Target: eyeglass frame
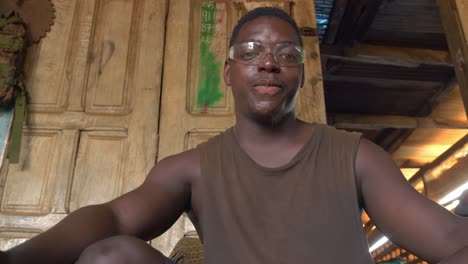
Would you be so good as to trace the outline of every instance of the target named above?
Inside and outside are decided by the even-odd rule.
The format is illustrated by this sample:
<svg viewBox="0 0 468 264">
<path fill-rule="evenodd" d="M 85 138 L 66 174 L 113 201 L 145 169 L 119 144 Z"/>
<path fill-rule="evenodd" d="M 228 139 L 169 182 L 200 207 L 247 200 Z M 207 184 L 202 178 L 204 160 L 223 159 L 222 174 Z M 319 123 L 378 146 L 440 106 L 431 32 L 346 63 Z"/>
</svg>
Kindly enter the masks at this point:
<svg viewBox="0 0 468 264">
<path fill-rule="evenodd" d="M 300 65 L 304 63 L 306 58 L 306 52 L 303 47 L 294 43 L 290 42 L 284 42 L 273 45 L 267 45 L 262 43 L 258 41 L 246 41 L 238 43 L 233 45 L 229 48 L 228 59 L 241 64 L 245 65 L 256 66 L 260 64 L 265 58 L 268 53 L 272 54 L 274 58 L 276 63 L 282 67 L 295 67 Z M 256 62 L 234 60 L 234 50 L 235 46 L 242 44 L 248 43 L 252 43 L 259 44 L 264 50 L 263 55 L 259 55 L 259 57 L 251 60 Z M 282 65 L 278 60 L 277 56 L 277 52 L 278 48 L 284 46 L 293 46 L 296 50 L 300 51 L 301 57 L 301 62 L 296 64 L 286 65 Z"/>
</svg>

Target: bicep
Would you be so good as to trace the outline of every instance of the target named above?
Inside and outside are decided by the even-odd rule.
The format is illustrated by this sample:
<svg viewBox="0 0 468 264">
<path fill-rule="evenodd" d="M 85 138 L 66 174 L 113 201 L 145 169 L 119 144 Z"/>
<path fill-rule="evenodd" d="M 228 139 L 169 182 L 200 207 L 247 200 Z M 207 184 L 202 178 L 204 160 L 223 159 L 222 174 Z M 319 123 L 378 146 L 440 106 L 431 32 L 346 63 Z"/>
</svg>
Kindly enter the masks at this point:
<svg viewBox="0 0 468 264">
<path fill-rule="evenodd" d="M 158 236 L 165 232 L 180 216 L 187 208 L 190 202 L 190 185 L 187 179 L 184 163 L 177 157 L 171 157 L 161 161 L 153 167 L 143 184 L 134 190 L 108 203 L 108 205 L 113 211 L 116 217 L 120 234 L 133 235 L 148 240 Z"/>
<path fill-rule="evenodd" d="M 458 249 L 460 241 L 449 240 L 449 236 L 460 224 L 459 219 L 439 205 L 420 194 L 408 183 L 398 168 L 393 162 L 387 153 L 367 140 L 363 140 L 360 145 L 356 162 L 356 170 L 365 209 L 378 228 L 395 243 L 423 258 L 432 261 L 440 259 L 454 253 Z"/>
</svg>

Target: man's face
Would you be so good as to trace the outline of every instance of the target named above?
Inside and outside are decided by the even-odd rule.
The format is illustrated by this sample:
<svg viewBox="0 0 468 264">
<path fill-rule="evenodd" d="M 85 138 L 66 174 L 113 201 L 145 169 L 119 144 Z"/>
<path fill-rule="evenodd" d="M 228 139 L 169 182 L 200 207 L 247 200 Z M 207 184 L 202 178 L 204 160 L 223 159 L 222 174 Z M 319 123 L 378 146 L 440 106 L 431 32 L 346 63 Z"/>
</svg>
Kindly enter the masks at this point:
<svg viewBox="0 0 468 264">
<path fill-rule="evenodd" d="M 224 77 L 226 84 L 232 86 L 236 110 L 236 114 L 253 118 L 256 120 L 272 123 L 280 122 L 285 115 L 293 113 L 298 92 L 303 80 L 303 64 L 291 67 L 283 67 L 278 64 L 271 53 L 267 53 L 265 57 L 256 65 L 247 65 L 230 60 L 225 64 Z M 281 43 L 293 43 L 300 46 L 297 34 L 294 29 L 288 22 L 276 17 L 260 17 L 248 22 L 242 26 L 236 39 L 234 44 L 249 41 L 254 41 L 259 42 L 264 45 L 272 47 Z"/>
</svg>

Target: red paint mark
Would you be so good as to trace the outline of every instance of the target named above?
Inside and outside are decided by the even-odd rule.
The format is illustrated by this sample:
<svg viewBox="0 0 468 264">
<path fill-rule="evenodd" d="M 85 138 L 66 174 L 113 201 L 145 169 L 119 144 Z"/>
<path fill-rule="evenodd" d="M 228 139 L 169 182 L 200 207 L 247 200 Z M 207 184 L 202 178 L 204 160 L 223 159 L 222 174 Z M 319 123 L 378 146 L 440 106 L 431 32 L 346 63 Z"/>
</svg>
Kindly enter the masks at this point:
<svg viewBox="0 0 468 264">
<path fill-rule="evenodd" d="M 209 101 L 207 100 L 205 100 L 204 106 L 201 111 L 202 114 L 207 114 L 208 112 L 209 105 Z"/>
</svg>

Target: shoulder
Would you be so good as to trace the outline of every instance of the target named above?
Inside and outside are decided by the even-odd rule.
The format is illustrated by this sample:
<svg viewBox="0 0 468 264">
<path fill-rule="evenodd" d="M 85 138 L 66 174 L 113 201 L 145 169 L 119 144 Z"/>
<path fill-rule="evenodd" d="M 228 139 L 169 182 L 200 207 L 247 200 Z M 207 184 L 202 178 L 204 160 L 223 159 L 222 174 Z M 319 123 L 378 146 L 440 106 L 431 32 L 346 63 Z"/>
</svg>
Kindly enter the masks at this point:
<svg viewBox="0 0 468 264">
<path fill-rule="evenodd" d="M 317 125 L 317 128 L 323 130 L 323 134 L 330 137 L 337 138 L 342 138 L 346 140 L 355 139 L 360 139 L 362 135 L 362 134 L 358 132 L 350 131 L 345 130 L 336 128 L 332 126 L 326 125 Z"/>
<path fill-rule="evenodd" d="M 201 143 L 194 148 L 177 154 L 166 157 L 159 161 L 154 167 L 150 173 L 149 177 L 154 177 L 158 178 L 160 176 L 152 176 L 155 175 L 166 175 L 165 177 L 175 178 L 175 180 L 181 180 L 187 183 L 192 183 L 200 174 L 201 160 L 209 153 L 210 153 L 217 148 L 224 148 L 224 142 L 228 139 L 231 128 L 216 135 Z"/>
<path fill-rule="evenodd" d="M 367 172 L 377 165 L 376 161 L 389 158 L 386 152 L 378 146 L 369 140 L 364 138 L 362 138 L 359 143 L 357 151 L 356 162 L 356 173 L 359 181 L 363 176 L 363 175 L 367 175 Z"/>
<path fill-rule="evenodd" d="M 178 169 L 181 171 L 189 170 L 195 166 L 199 163 L 200 156 L 198 148 L 194 148 L 189 150 L 173 155 L 167 157 L 158 162 L 161 166 L 166 166 L 171 168 Z"/>
<path fill-rule="evenodd" d="M 177 154 L 166 157 L 159 161 L 152 169 L 148 175 L 147 180 L 153 183 L 166 185 L 176 189 L 180 186 L 185 186 L 189 188 L 194 179 L 200 175 L 200 155 L 198 149 L 194 148 Z"/>
<path fill-rule="evenodd" d="M 356 161 L 356 177 L 361 186 L 373 186 L 372 189 L 376 186 L 385 186 L 381 183 L 387 183 L 395 179 L 399 181 L 404 180 L 404 178 L 399 169 L 394 162 L 389 153 L 388 153 L 383 149 L 369 140 L 365 139 L 361 139 L 359 146 Z"/>
<path fill-rule="evenodd" d="M 314 136 L 319 138 L 321 146 L 331 149 L 336 153 L 340 155 L 349 155 L 353 161 L 357 158 L 356 157 L 362 137 L 362 133 L 348 131 L 336 128 L 331 126 L 325 125 L 317 125 L 314 130 Z"/>
<path fill-rule="evenodd" d="M 359 143 L 356 164 L 358 169 L 364 170 L 370 166 L 371 167 L 378 166 L 378 162 L 392 162 L 390 155 L 384 150 L 379 146 L 367 139 L 362 138 Z"/>
<path fill-rule="evenodd" d="M 231 138 L 233 128 L 231 127 L 221 132 L 217 133 L 206 140 L 197 145 L 196 148 L 197 149 L 201 152 L 215 148 L 223 145 L 226 142 L 233 138 Z"/>
</svg>

